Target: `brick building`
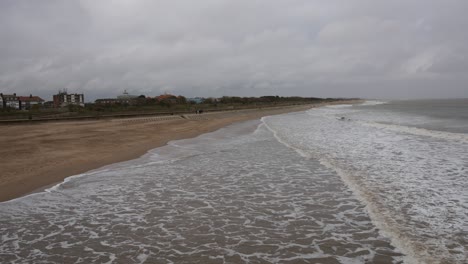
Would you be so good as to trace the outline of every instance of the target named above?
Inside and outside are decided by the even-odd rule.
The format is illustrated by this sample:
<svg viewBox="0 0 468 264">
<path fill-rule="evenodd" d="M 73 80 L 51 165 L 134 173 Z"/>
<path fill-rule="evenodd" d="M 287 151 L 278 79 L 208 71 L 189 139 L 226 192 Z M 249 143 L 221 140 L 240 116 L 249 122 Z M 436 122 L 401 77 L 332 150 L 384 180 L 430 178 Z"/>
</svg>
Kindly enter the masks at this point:
<svg viewBox="0 0 468 264">
<path fill-rule="evenodd" d="M 60 90 L 58 94 L 54 95 L 53 96 L 54 107 L 65 107 L 69 105 L 78 105 L 84 107 L 84 95 L 82 94 L 68 94 L 66 90 Z"/>
</svg>

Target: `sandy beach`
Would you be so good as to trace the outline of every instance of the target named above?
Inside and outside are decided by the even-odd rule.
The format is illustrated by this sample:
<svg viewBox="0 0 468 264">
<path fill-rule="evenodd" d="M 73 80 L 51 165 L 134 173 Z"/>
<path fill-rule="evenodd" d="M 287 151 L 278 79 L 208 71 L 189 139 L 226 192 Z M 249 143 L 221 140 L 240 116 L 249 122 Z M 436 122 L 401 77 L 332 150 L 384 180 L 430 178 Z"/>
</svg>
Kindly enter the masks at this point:
<svg viewBox="0 0 468 264">
<path fill-rule="evenodd" d="M 172 140 L 194 137 L 201 134 L 216 130 L 232 123 L 260 118 L 264 116 L 304 110 L 315 106 L 308 105 L 302 106 L 222 112 L 197 115 L 158 117 L 149 117 L 88 121 L 7 125 L 1 126 L 0 141 L 1 171 L 0 176 L 0 201 L 4 201 L 19 197 L 59 182 L 66 177 L 86 172 L 109 164 L 137 158 L 151 149 L 162 146 Z"/>
</svg>

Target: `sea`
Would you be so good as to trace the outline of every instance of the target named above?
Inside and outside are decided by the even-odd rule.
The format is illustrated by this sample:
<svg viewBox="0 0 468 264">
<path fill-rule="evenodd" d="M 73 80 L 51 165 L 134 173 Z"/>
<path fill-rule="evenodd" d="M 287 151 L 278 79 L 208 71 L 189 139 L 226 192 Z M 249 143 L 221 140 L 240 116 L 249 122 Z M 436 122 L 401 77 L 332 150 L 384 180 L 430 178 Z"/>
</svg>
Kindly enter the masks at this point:
<svg viewBox="0 0 468 264">
<path fill-rule="evenodd" d="M 169 142 L 166 146 L 152 150 L 138 159 L 115 164 L 68 178 L 63 182 L 46 190 L 0 204 L 0 263 L 468 263 L 468 99 L 455 100 L 371 101 L 354 105 L 334 105 L 238 123 L 195 138 Z"/>
</svg>

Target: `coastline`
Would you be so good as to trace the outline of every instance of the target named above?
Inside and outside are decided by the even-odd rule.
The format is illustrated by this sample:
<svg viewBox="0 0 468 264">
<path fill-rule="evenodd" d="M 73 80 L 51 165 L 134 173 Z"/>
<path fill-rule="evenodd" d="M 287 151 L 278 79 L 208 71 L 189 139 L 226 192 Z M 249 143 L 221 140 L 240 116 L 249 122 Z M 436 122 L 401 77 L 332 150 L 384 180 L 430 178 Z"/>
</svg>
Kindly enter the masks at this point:
<svg viewBox="0 0 468 264">
<path fill-rule="evenodd" d="M 186 116 L 186 118 L 139 118 L 68 122 L 44 123 L 25 125 L 10 125 L 2 127 L 0 135 L 0 150 L 2 173 L 0 173 L 0 202 L 6 201 L 39 191 L 58 183 L 70 176 L 96 169 L 110 164 L 138 158 L 150 150 L 165 145 L 168 141 L 194 137 L 216 130 L 233 123 L 260 118 L 264 116 L 305 110 L 315 106 L 313 105 L 300 106 L 271 109 L 259 109 L 230 112 Z"/>
<path fill-rule="evenodd" d="M 10 125 L 2 127 L 0 134 L 0 154 L 1 158 L 0 189 L 0 202 L 6 201 L 43 190 L 62 181 L 67 177 L 94 170 L 107 165 L 137 158 L 143 155 L 149 150 L 163 146 L 169 141 L 195 137 L 199 135 L 217 130 L 233 123 L 256 119 L 266 116 L 301 111 L 328 104 L 307 105 L 262 109 L 255 109 L 196 115 L 190 115 L 166 117 L 150 117 L 88 121 L 44 123 L 25 125 Z M 341 101 L 340 104 L 352 103 L 356 101 Z"/>
</svg>

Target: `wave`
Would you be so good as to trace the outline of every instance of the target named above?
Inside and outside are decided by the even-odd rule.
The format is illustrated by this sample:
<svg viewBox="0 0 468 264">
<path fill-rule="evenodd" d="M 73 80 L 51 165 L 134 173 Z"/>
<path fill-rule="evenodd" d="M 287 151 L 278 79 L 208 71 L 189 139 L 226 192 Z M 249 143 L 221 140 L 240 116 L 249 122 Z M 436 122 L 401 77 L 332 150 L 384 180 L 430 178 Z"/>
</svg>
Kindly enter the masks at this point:
<svg viewBox="0 0 468 264">
<path fill-rule="evenodd" d="M 372 106 L 377 105 L 387 104 L 389 103 L 388 101 L 372 100 L 367 100 L 360 105 L 368 106 Z"/>
<path fill-rule="evenodd" d="M 301 116 L 289 118 L 273 117 L 261 119 L 279 142 L 292 149 L 304 157 L 319 160 L 322 165 L 337 172 L 345 183 L 366 206 L 373 222 L 385 236 L 390 237 L 394 245 L 406 254 L 405 261 L 409 263 L 463 263 L 467 244 L 463 242 L 463 224 L 467 216 L 465 212 L 467 198 L 464 194 L 463 178 L 467 176 L 463 168 L 467 164 L 463 157 L 468 153 L 463 146 L 468 142 L 466 135 L 461 134 L 356 120 L 343 122 L 336 119 L 336 114 L 345 115 L 356 109 L 334 109 L 329 107 L 307 112 Z"/>
<path fill-rule="evenodd" d="M 353 175 L 350 170 L 342 169 L 334 160 L 334 159 L 322 154 L 322 153 L 310 151 L 297 145 L 289 143 L 278 134 L 280 133 L 266 123 L 266 118 L 262 118 L 263 124 L 258 126 L 265 126 L 274 136 L 277 141 L 287 147 L 294 150 L 301 156 L 305 158 L 318 160 L 322 165 L 331 170 L 336 172 L 340 176 L 343 181 L 352 191 L 356 196 L 366 207 L 370 217 L 375 226 L 380 229 L 384 236 L 389 237 L 391 240 L 393 245 L 400 249 L 405 255 L 405 263 L 422 263 L 417 260 L 417 255 L 411 250 L 411 246 L 407 241 L 401 240 L 401 234 L 387 223 L 392 220 L 391 214 L 390 212 L 382 213 L 382 207 L 371 203 L 372 197 L 371 193 L 365 191 L 362 187 L 359 180 L 359 176 Z"/>
<path fill-rule="evenodd" d="M 384 129 L 400 133 L 405 133 L 419 136 L 430 137 L 444 140 L 455 141 L 462 143 L 468 143 L 468 134 L 457 133 L 442 131 L 431 130 L 422 128 L 412 127 L 400 125 L 380 123 L 381 122 L 376 122 L 356 121 L 365 126 L 372 127 L 380 129 Z"/>
</svg>

